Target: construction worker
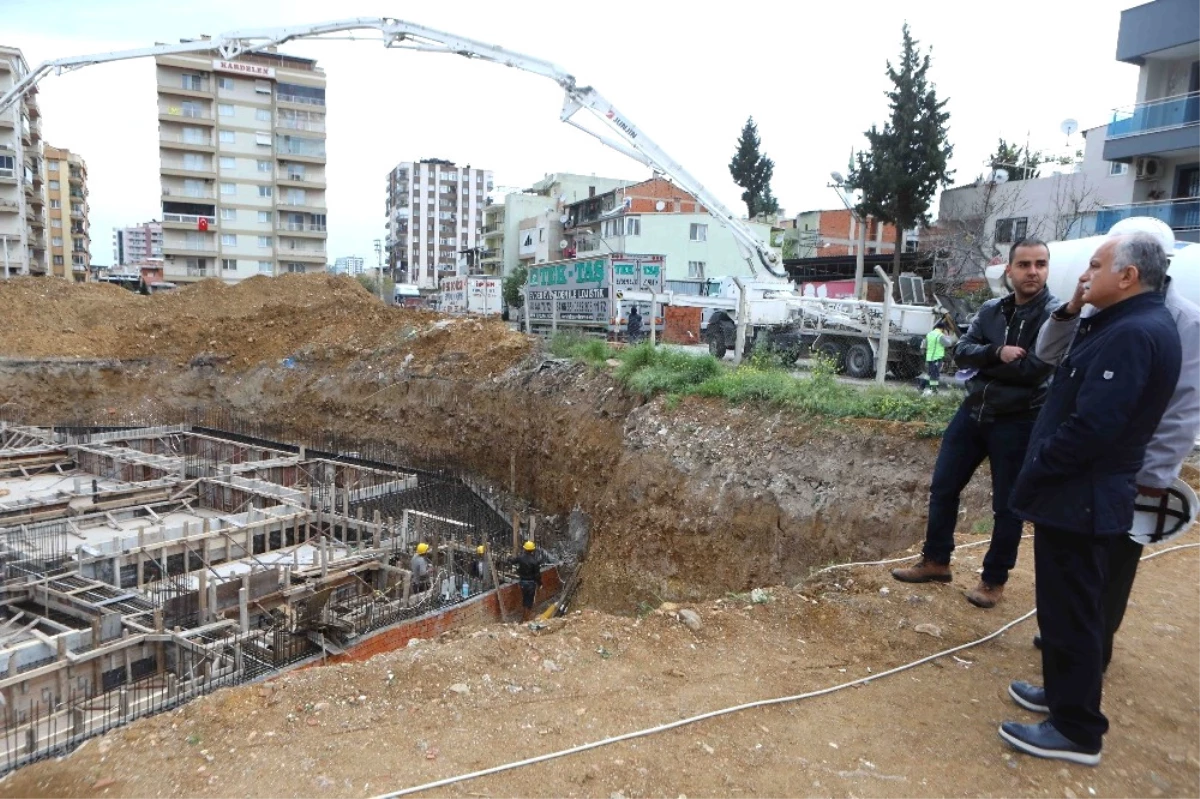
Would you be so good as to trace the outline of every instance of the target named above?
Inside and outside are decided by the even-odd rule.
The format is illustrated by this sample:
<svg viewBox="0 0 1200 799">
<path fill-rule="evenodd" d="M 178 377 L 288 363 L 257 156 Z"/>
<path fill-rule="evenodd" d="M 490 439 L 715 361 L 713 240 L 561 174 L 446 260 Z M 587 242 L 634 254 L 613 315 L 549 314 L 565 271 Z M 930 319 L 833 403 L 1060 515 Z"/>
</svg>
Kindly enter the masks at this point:
<svg viewBox="0 0 1200 799">
<path fill-rule="evenodd" d="M 488 570 L 486 552 L 486 547 L 480 544 L 476 549 L 476 556 L 471 567 L 471 576 L 480 583 L 482 589 L 483 581 L 487 578 Z"/>
<path fill-rule="evenodd" d="M 416 553 L 411 560 L 410 569 L 412 576 L 412 593 L 418 593 L 429 589 L 432 564 L 426 556 L 430 549 L 429 544 L 420 541 L 416 548 Z"/>
<path fill-rule="evenodd" d="M 543 562 L 543 554 L 532 540 L 526 540 L 523 545 L 523 553 L 516 558 L 515 563 L 522 595 L 523 609 L 523 622 L 528 620 L 534 605 L 537 591 L 541 584 L 541 566 Z"/>
<path fill-rule="evenodd" d="M 642 320 L 640 314 L 636 305 L 630 308 L 627 324 L 627 339 L 630 344 L 635 344 L 641 339 L 642 329 Z"/>
<path fill-rule="evenodd" d="M 945 357 L 947 347 L 951 344 L 951 339 L 946 333 L 946 324 L 944 320 L 939 320 L 925 338 L 922 343 L 922 348 L 925 352 L 926 372 L 927 378 L 923 396 L 936 395 L 940 382 L 940 368 Z"/>
</svg>

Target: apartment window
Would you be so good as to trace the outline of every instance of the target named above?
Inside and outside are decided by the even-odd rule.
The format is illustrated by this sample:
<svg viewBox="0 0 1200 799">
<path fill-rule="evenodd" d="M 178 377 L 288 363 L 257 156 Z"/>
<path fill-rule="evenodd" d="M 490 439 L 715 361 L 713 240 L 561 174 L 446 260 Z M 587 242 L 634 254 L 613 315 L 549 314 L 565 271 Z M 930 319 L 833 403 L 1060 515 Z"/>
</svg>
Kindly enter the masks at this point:
<svg viewBox="0 0 1200 799">
<path fill-rule="evenodd" d="M 906 239 L 904 243 L 904 247 L 903 251 L 907 253 L 914 253 L 918 251 L 919 245 L 919 239 Z"/>
<path fill-rule="evenodd" d="M 237 267 L 237 259 L 221 259 L 221 266 L 223 271 L 236 271 Z"/>
<path fill-rule="evenodd" d="M 222 208 L 220 212 L 220 216 L 223 221 L 234 221 L 237 217 L 237 209 L 233 208 Z"/>
<path fill-rule="evenodd" d="M 257 163 L 257 171 L 263 173 L 270 173 L 272 170 L 272 165 L 271 161 L 267 160 L 263 160 L 259 159 L 256 163 Z"/>
<path fill-rule="evenodd" d="M 0 155 L 0 176 L 9 177 L 13 177 L 15 160 L 14 162 L 14 156 Z"/>
<path fill-rule="evenodd" d="M 258 272 L 260 273 L 273 274 L 273 263 L 270 261 L 258 261 Z"/>
<path fill-rule="evenodd" d="M 193 153 L 185 153 L 183 156 L 183 168 L 188 170 L 197 171 L 205 170 L 207 167 L 206 159 L 202 155 Z"/>
<path fill-rule="evenodd" d="M 305 268 L 303 264 L 295 263 L 287 263 L 287 269 L 289 273 L 305 273 Z"/>
<path fill-rule="evenodd" d="M 262 94 L 271 94 L 271 82 L 268 80 L 257 79 L 255 83 L 255 92 Z"/>
<path fill-rule="evenodd" d="M 236 167 L 236 159 L 233 157 L 227 157 L 223 156 L 219 158 L 219 166 L 221 170 L 234 170 Z"/>
<path fill-rule="evenodd" d="M 218 88 L 224 90 L 234 90 L 234 79 L 227 77 L 218 77 Z"/>
<path fill-rule="evenodd" d="M 640 217 L 636 216 L 626 217 L 626 226 L 625 233 L 629 236 L 636 236 L 640 235 Z"/>
<path fill-rule="evenodd" d="M 285 196 L 286 198 L 286 203 L 290 205 L 302 205 L 306 203 L 306 191 L 302 189 L 288 189 Z"/>
<path fill-rule="evenodd" d="M 688 278 L 705 278 L 705 262 L 699 261 L 688 261 Z"/>
<path fill-rule="evenodd" d="M 272 237 L 268 236 L 258 236 L 257 238 L 258 248 L 270 248 L 272 245 Z"/>
<path fill-rule="evenodd" d="M 220 143 L 225 144 L 232 144 L 236 142 L 236 136 L 234 131 L 226 130 L 221 130 L 218 135 Z"/>
<path fill-rule="evenodd" d="M 60 181 L 56 180 L 49 180 L 48 183 L 48 188 L 51 190 L 60 190 Z"/>
<path fill-rule="evenodd" d="M 273 197 L 273 187 L 268 185 L 260 185 L 258 188 L 258 193 L 260 197 Z"/>
<path fill-rule="evenodd" d="M 269 224 L 271 221 L 271 212 L 267 211 L 263 211 L 259 210 L 257 218 L 259 223 L 264 223 Z"/>
<path fill-rule="evenodd" d="M 1128 173 L 1129 163 L 1113 161 L 1109 163 L 1109 176 L 1120 176 Z"/>
<path fill-rule="evenodd" d="M 205 182 L 197 179 L 184 179 L 184 195 L 192 197 L 203 197 L 208 196 L 208 192 L 205 186 Z"/>
<path fill-rule="evenodd" d="M 218 115 L 224 117 L 229 117 L 234 116 L 235 110 L 234 105 L 221 103 L 223 104 L 218 104 Z"/>
<path fill-rule="evenodd" d="M 703 224 L 693 223 L 690 225 L 689 236 L 689 240 L 693 242 L 706 242 L 707 238 L 707 232 L 708 224 Z"/>
<path fill-rule="evenodd" d="M 64 241 L 62 237 L 52 237 L 52 246 L 62 246 Z"/>
<path fill-rule="evenodd" d="M 255 115 L 256 121 L 269 122 L 271 121 L 271 113 L 269 109 L 258 108 L 260 109 L 256 109 Z"/>
<path fill-rule="evenodd" d="M 190 74 L 186 73 L 181 75 L 182 88 L 193 91 L 203 91 L 203 84 L 202 77 L 198 74 Z"/>
<path fill-rule="evenodd" d="M 51 228 L 62 228 L 62 220 L 58 218 L 51 218 Z"/>
<path fill-rule="evenodd" d="M 208 114 L 199 102 L 191 101 L 185 101 L 181 104 L 182 116 L 193 118 L 207 118 Z"/>
<path fill-rule="evenodd" d="M 222 182 L 220 185 L 220 193 L 223 195 L 236 195 L 236 184 L 229 182 Z"/>
<path fill-rule="evenodd" d="M 53 209 L 57 209 L 61 208 L 61 201 L 56 199 L 51 199 L 49 208 Z"/>
<path fill-rule="evenodd" d="M 272 143 L 271 138 L 271 134 L 268 132 L 259 132 L 255 134 L 256 136 L 256 144 L 262 146 L 271 146 Z"/>
<path fill-rule="evenodd" d="M 60 255 L 53 255 L 53 264 L 57 266 L 64 265 L 64 256 Z"/>
<path fill-rule="evenodd" d="M 236 234 L 226 233 L 221 234 L 221 242 L 222 246 L 236 246 L 237 242 L 237 238 Z"/>
<path fill-rule="evenodd" d="M 1027 217 L 1009 218 L 998 220 L 996 224 L 995 233 L 995 241 L 998 243 L 1012 243 L 1023 240 L 1027 234 Z"/>
<path fill-rule="evenodd" d="M 202 128 L 192 127 L 184 127 L 182 130 L 182 141 L 186 143 L 197 144 L 209 144 L 209 139 L 206 133 Z"/>
</svg>

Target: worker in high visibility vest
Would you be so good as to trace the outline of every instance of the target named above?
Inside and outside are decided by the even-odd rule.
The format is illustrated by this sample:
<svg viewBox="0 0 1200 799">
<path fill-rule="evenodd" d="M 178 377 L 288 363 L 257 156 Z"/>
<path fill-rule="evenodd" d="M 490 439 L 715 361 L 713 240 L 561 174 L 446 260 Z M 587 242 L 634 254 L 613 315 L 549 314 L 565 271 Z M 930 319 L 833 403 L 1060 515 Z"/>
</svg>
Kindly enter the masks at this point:
<svg viewBox="0 0 1200 799">
<path fill-rule="evenodd" d="M 945 356 L 946 349 L 951 343 L 951 339 L 946 333 L 946 322 L 940 319 L 926 336 L 922 344 L 925 354 L 927 380 L 923 395 L 927 396 L 936 394 L 940 381 L 940 368 Z"/>
</svg>

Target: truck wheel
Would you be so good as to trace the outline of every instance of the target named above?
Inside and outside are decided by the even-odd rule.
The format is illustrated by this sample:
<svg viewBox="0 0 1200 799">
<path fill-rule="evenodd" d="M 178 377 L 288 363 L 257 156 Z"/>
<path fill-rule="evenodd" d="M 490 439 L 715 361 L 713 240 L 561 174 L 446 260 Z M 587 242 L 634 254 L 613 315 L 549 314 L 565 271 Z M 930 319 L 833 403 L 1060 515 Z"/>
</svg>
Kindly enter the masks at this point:
<svg viewBox="0 0 1200 799">
<path fill-rule="evenodd" d="M 844 344 L 838 341 L 830 340 L 825 340 L 813 347 L 812 351 L 815 355 L 833 362 L 838 373 L 842 373 L 845 369 L 845 364 L 846 348 Z"/>
<path fill-rule="evenodd" d="M 707 342 L 710 354 L 719 360 L 723 359 L 728 349 L 721 325 L 710 325 L 706 333 Z"/>
<path fill-rule="evenodd" d="M 896 378 L 906 381 L 912 380 L 922 373 L 922 362 L 919 356 L 914 355 L 911 353 L 905 353 L 896 361 L 890 364 L 891 371 Z"/>
<path fill-rule="evenodd" d="M 848 348 L 845 359 L 846 367 L 846 373 L 850 376 L 856 378 L 868 378 L 875 375 L 874 354 L 870 346 L 864 342 L 857 342 Z"/>
</svg>

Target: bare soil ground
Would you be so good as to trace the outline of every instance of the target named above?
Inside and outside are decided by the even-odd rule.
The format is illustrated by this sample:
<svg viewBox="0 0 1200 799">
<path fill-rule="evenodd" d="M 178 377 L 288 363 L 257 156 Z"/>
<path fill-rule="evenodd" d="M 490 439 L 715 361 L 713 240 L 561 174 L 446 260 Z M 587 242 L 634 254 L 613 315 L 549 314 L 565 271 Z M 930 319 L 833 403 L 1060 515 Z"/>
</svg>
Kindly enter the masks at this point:
<svg viewBox="0 0 1200 799">
<path fill-rule="evenodd" d="M 262 685 L 223 690 L 176 712 L 134 723 L 61 759 L 24 768 L 0 783 L 2 796 L 347 796 L 371 796 L 522 759 L 754 700 L 799 694 L 865 677 L 988 634 L 1032 606 L 1030 548 L 1026 545 L 1004 602 L 991 612 L 972 608 L 961 596 L 981 561 L 983 548 L 960 550 L 954 585 L 908 586 L 892 581 L 884 567 L 857 567 L 820 576 L 800 590 L 773 588 L 765 605 L 741 596 L 694 604 L 702 623 L 695 632 L 661 609 L 637 619 L 587 610 L 554 621 L 538 632 L 514 624 L 463 630 L 361 663 L 305 669 Z M 1052 797 L 1195 796 L 1200 790 L 1200 554 L 1194 549 L 1171 553 L 1143 564 L 1106 684 L 1105 708 L 1112 725 L 1100 767 L 1090 768 L 1031 758 L 1007 750 L 995 733 L 1002 720 L 1035 720 L 1008 700 L 1004 689 L 1012 678 L 1037 678 L 1040 666 L 1029 621 L 986 644 L 856 688 L 798 702 L 747 711 L 438 789 L 422 795 L 485 796 L 1047 796 Z M 930 623 L 939 637 L 915 629 Z"/>
<path fill-rule="evenodd" d="M 270 422 L 297 441 L 316 430 L 394 445 L 507 486 L 511 453 L 517 462 L 517 493 L 551 515 L 580 510 L 592 523 L 578 612 L 537 631 L 511 624 L 461 631 L 368 661 L 290 673 L 267 685 L 231 689 L 92 741 L 66 758 L 26 767 L 0 782 L 0 796 L 369 796 L 551 751 L 753 700 L 797 694 L 867 676 L 988 634 L 1033 606 L 1031 548 L 1027 541 L 1004 602 L 991 612 L 974 609 L 960 595 L 974 583 L 984 548 L 961 549 L 952 586 L 910 587 L 892 581 L 885 567 L 858 567 L 805 579 L 825 563 L 885 558 L 915 544 L 923 529 L 928 480 L 938 443 L 901 424 L 829 421 L 693 399 L 673 407 L 628 396 L 604 373 L 545 359 L 533 342 L 501 325 L 385 309 L 350 280 L 297 276 L 225 286 L 209 281 L 172 295 L 143 298 L 109 287 L 23 279 L 0 284 L 0 302 L 10 321 L 0 333 L 0 413 L 38 424 L 73 419 L 164 420 L 194 408 L 217 408 L 233 419 Z M 1070 767 L 1009 753 L 994 732 L 1003 719 L 1033 719 L 1006 699 L 1008 680 L 1039 675 L 1032 620 L 979 647 L 854 689 L 730 716 L 441 789 L 435 795 L 484 796 L 1196 796 L 1200 792 L 1200 557 L 1193 548 L 1144 563 L 1108 677 L 1105 706 L 1113 725 L 1100 768 Z M 986 473 L 980 473 L 965 493 L 959 538 L 977 541 L 991 506 Z M 664 599 L 698 611 L 702 626 L 694 632 L 660 607 Z M 771 602 L 752 604 L 746 592 L 770 585 Z"/>
</svg>

